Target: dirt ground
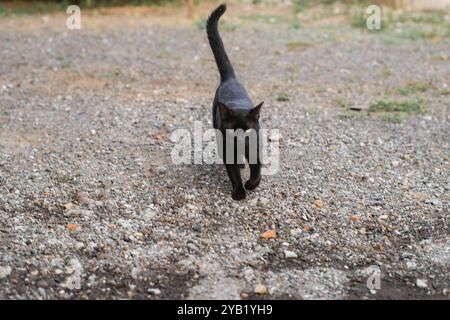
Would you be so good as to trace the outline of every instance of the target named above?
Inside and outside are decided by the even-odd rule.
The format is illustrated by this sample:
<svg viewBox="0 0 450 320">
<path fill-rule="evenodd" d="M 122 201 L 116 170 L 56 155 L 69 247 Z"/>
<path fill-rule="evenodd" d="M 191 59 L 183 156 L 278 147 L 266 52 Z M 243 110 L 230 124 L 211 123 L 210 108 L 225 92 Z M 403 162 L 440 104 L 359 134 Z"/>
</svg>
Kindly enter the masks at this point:
<svg viewBox="0 0 450 320">
<path fill-rule="evenodd" d="M 230 4 L 220 30 L 239 79 L 244 83 L 255 103 L 265 100 L 261 118 L 265 128 L 280 129 L 280 170 L 274 175 L 264 176 L 261 185 L 241 202 L 232 201 L 225 169 L 219 165 L 174 165 L 171 160 L 172 143 L 170 137 L 175 128 L 193 130 L 194 121 L 202 121 L 204 129 L 211 126 L 211 104 L 219 77 L 202 24 L 213 4 L 199 5 L 194 22 L 187 20 L 181 8 L 118 8 L 82 12 L 82 30 L 67 30 L 65 14 L 0 16 L 0 299 L 134 298 L 139 299 L 391 299 L 403 298 L 448 299 L 450 274 L 449 205 L 450 177 L 449 173 L 450 37 L 403 32 L 399 23 L 392 32 L 371 33 L 353 25 L 341 7 L 316 8 L 296 16 L 290 6 Z M 379 288 L 367 288 L 371 265 L 381 271 Z M 271 229 L 275 237 L 266 237 Z"/>
</svg>

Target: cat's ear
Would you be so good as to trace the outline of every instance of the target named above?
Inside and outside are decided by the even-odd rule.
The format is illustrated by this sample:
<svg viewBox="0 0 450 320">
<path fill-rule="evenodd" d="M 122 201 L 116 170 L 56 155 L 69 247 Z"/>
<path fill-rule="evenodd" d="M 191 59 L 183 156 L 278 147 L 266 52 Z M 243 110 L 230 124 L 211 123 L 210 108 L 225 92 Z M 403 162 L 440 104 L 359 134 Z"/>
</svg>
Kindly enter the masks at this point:
<svg viewBox="0 0 450 320">
<path fill-rule="evenodd" d="M 221 118 L 224 118 L 231 115 L 232 113 L 232 112 L 227 106 L 220 102 L 218 102 L 218 106 Z"/>
<path fill-rule="evenodd" d="M 264 101 L 259 104 L 251 109 L 248 115 L 248 118 L 255 121 L 258 121 L 260 116 L 260 112 L 261 108 L 264 103 Z"/>
</svg>

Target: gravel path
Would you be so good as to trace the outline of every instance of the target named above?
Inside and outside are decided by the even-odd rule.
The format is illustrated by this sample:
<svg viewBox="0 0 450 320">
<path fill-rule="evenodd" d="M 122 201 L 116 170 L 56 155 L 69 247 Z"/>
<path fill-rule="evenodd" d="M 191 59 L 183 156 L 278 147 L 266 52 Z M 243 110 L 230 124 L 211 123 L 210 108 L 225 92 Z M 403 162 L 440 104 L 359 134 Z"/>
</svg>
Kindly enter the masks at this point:
<svg viewBox="0 0 450 320">
<path fill-rule="evenodd" d="M 280 171 L 276 175 L 264 177 L 260 187 L 241 202 L 232 201 L 224 168 L 216 165 L 171 165 L 171 132 L 179 127 L 192 130 L 194 120 L 210 126 L 210 109 L 218 75 L 204 32 L 196 24 L 180 18 L 184 13 L 175 10 L 171 16 L 157 17 L 153 11 L 114 11 L 84 15 L 82 31 L 65 30 L 65 15 L 0 17 L 0 299 L 84 298 L 237 298 L 347 299 L 352 298 L 449 298 L 450 243 L 449 238 L 449 96 L 438 92 L 450 85 L 449 37 L 435 41 L 389 40 L 386 35 L 369 34 L 336 20 L 331 27 L 317 23 L 299 29 L 282 19 L 256 19 L 250 6 L 231 6 L 221 32 L 237 73 L 255 101 L 265 100 L 262 118 L 265 127 L 281 129 Z M 343 117 L 342 102 L 365 109 L 372 101 L 421 99 L 427 112 L 409 116 L 399 124 L 373 115 Z M 429 89 L 407 98 L 394 89 L 409 81 L 432 83 Z M 370 291 L 366 285 L 370 265 L 381 269 L 381 289 Z M 283 18 L 286 7 L 265 9 Z M 263 239 L 262 233 L 275 229 L 275 238 Z M 276 98 L 280 93 L 287 93 L 287 100 Z M 200 9 L 205 17 L 211 6 Z"/>
</svg>

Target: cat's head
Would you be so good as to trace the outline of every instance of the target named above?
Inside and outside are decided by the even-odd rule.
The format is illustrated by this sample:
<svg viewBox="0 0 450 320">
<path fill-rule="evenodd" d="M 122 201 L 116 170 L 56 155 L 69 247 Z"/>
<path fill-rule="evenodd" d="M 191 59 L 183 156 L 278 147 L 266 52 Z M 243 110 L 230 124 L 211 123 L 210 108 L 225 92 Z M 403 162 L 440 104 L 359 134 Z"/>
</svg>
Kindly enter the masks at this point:
<svg viewBox="0 0 450 320">
<path fill-rule="evenodd" d="M 249 129 L 259 129 L 259 125 L 260 111 L 262 106 L 264 102 L 262 102 L 256 106 L 250 109 L 248 108 L 238 109 L 240 108 L 229 108 L 224 104 L 219 102 L 218 105 L 219 114 L 221 118 L 221 125 L 222 129 L 232 129 L 234 130 L 241 129 L 245 131 Z"/>
</svg>

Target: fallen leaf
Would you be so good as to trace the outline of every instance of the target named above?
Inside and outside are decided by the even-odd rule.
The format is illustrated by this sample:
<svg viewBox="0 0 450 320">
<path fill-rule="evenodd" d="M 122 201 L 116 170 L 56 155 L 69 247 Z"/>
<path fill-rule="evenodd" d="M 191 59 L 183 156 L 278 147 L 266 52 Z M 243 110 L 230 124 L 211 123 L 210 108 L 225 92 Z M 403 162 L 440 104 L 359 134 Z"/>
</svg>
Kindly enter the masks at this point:
<svg viewBox="0 0 450 320">
<path fill-rule="evenodd" d="M 311 231 L 311 227 L 308 225 L 306 223 L 303 227 L 303 230 L 308 233 Z"/>
<path fill-rule="evenodd" d="M 354 222 L 361 220 L 360 219 L 360 217 L 356 215 L 352 215 L 354 216 L 351 216 L 351 220 Z"/>
<path fill-rule="evenodd" d="M 69 223 L 68 225 L 68 229 L 71 231 L 75 231 L 78 227 L 79 226 L 75 223 Z"/>
<path fill-rule="evenodd" d="M 314 201 L 314 204 L 315 208 L 319 209 L 323 207 L 324 206 L 324 202 L 321 200 L 318 199 Z"/>
<path fill-rule="evenodd" d="M 273 239 L 276 238 L 276 234 L 275 230 L 267 230 L 269 231 L 265 231 L 262 235 L 261 233 L 260 239 L 265 240 Z"/>
</svg>

